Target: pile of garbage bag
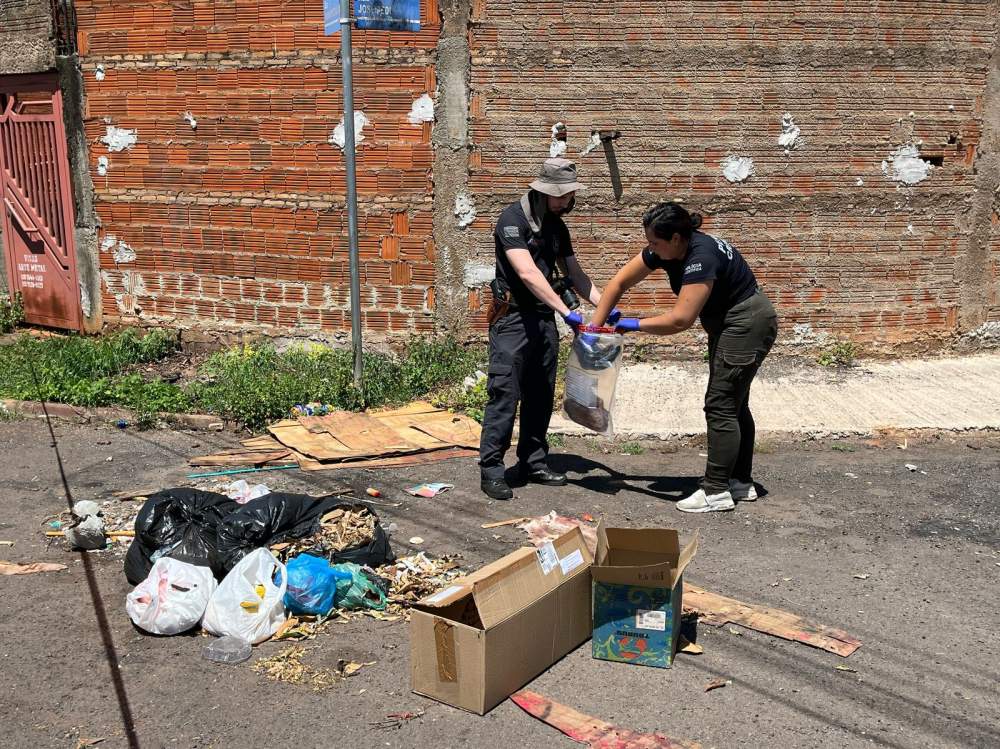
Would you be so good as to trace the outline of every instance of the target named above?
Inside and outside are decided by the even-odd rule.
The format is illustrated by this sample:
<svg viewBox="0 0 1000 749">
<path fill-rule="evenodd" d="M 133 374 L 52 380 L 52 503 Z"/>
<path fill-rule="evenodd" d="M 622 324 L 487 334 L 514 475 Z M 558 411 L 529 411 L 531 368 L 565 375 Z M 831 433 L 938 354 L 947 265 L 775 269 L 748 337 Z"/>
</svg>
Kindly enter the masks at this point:
<svg viewBox="0 0 1000 749">
<path fill-rule="evenodd" d="M 167 489 L 150 496 L 135 519 L 135 536 L 124 561 L 125 577 L 137 587 L 126 598 L 126 611 L 136 626 L 150 633 L 166 635 L 179 634 L 200 625 L 213 634 L 255 644 L 272 637 L 287 617 L 286 612 L 326 616 L 334 609 L 385 609 L 387 585 L 371 570 L 395 562 L 388 535 L 370 506 L 334 495 L 320 498 L 288 493 L 271 493 L 241 504 L 224 495 L 195 489 Z"/>
</svg>

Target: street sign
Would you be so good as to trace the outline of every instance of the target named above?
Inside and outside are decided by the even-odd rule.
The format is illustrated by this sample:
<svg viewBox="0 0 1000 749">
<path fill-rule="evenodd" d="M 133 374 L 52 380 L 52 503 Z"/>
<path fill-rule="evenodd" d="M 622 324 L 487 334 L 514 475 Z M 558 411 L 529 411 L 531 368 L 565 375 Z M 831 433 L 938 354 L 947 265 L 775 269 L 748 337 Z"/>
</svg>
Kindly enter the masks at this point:
<svg viewBox="0 0 1000 749">
<path fill-rule="evenodd" d="M 401 31 L 420 31 L 420 0 L 354 0 L 353 5 L 355 24 L 358 29 Z M 324 0 L 324 17 L 325 33 L 330 36 L 340 31 L 340 0 Z"/>
</svg>

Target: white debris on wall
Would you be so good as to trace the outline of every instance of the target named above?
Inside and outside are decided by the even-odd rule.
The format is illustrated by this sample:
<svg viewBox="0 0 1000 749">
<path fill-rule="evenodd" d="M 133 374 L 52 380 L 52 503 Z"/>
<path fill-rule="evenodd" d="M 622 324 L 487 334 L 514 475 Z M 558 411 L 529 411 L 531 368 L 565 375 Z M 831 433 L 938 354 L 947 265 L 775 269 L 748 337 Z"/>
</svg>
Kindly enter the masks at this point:
<svg viewBox="0 0 1000 749">
<path fill-rule="evenodd" d="M 828 341 L 830 337 L 829 334 L 822 332 L 816 332 L 809 323 L 801 323 L 793 325 L 791 344 L 809 344 L 824 343 Z"/>
<path fill-rule="evenodd" d="M 882 171 L 889 179 L 909 185 L 917 184 L 927 178 L 933 167 L 930 163 L 920 158 L 918 146 L 911 144 L 901 146 L 891 153 L 891 161 L 883 160 L 882 165 Z"/>
<path fill-rule="evenodd" d="M 128 263 L 136 261 L 136 252 L 129 246 L 125 242 L 119 241 L 114 249 L 113 258 L 116 264 Z"/>
<path fill-rule="evenodd" d="M 476 217 L 476 209 L 474 200 L 470 195 L 462 193 L 456 196 L 454 215 L 459 218 L 459 227 L 464 228 L 472 224 Z"/>
<path fill-rule="evenodd" d="M 105 80 L 105 70 L 103 64 L 98 64 L 95 70 L 95 77 L 98 82 Z"/>
<path fill-rule="evenodd" d="M 856 186 L 860 186 L 859 187 L 864 185 L 864 180 L 860 177 L 858 177 L 856 181 Z"/>
<path fill-rule="evenodd" d="M 550 146 L 550 158 L 562 157 L 567 152 L 567 141 L 558 137 L 561 134 L 565 135 L 566 129 L 565 123 L 558 122 L 550 128 L 552 136 Z"/>
<path fill-rule="evenodd" d="M 189 110 L 188 112 L 184 112 L 182 116 L 184 120 L 188 122 L 192 129 L 197 129 L 197 120 Z"/>
<path fill-rule="evenodd" d="M 363 112 L 355 110 L 354 115 L 355 145 L 356 147 L 365 139 L 363 131 L 364 127 L 372 123 Z M 332 133 L 329 139 L 330 143 L 335 145 L 343 151 L 346 143 L 345 124 L 343 116 L 340 121 Z"/>
<path fill-rule="evenodd" d="M 721 161 L 724 177 L 731 183 L 743 182 L 754 174 L 754 163 L 751 157 L 743 157 L 732 155 Z"/>
<path fill-rule="evenodd" d="M 601 140 L 598 132 L 591 133 L 591 135 L 586 147 L 580 151 L 580 157 L 585 156 L 597 148 L 601 146 Z"/>
<path fill-rule="evenodd" d="M 81 306 L 81 311 L 84 317 L 89 318 L 92 314 L 92 300 L 88 289 L 81 278 L 79 283 Z"/>
<path fill-rule="evenodd" d="M 105 235 L 101 243 L 100 248 L 101 252 L 109 252 L 117 242 L 117 238 L 114 234 L 110 234 L 110 233 Z"/>
<path fill-rule="evenodd" d="M 110 152 L 118 152 L 132 148 L 137 142 L 137 131 L 119 127 L 112 125 L 108 125 L 106 129 L 106 135 L 100 139 L 107 147 Z"/>
<path fill-rule="evenodd" d="M 801 132 L 800 128 L 795 124 L 793 116 L 789 113 L 785 113 L 782 118 L 781 123 L 781 127 L 782 131 L 778 141 L 779 146 L 784 149 L 785 156 L 787 155 L 798 146 Z"/>
<path fill-rule="evenodd" d="M 495 277 L 495 264 L 479 263 L 473 261 L 469 261 L 465 264 L 463 281 L 465 286 L 469 288 L 478 288 L 491 282 Z"/>
<path fill-rule="evenodd" d="M 426 122 L 433 122 L 435 118 L 434 109 L 435 107 L 434 102 L 430 95 L 425 93 L 412 103 L 411 110 L 408 116 L 408 121 L 412 124 L 417 125 Z"/>
<path fill-rule="evenodd" d="M 109 159 L 105 156 L 101 156 L 98 158 L 97 169 L 99 176 L 106 176 L 108 170 L 109 164 Z"/>
</svg>

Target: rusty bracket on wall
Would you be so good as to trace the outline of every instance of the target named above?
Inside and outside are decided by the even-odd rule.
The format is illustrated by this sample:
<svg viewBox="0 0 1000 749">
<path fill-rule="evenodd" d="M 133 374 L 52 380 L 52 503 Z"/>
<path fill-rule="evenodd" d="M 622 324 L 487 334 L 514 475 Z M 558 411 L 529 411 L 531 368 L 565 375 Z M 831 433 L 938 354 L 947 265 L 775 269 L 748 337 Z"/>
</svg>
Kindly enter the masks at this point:
<svg viewBox="0 0 1000 749">
<path fill-rule="evenodd" d="M 616 201 L 620 200 L 623 194 L 623 188 L 614 145 L 614 141 L 621 137 L 621 132 L 618 130 L 602 130 L 596 132 L 603 146 L 606 158 L 608 162 L 609 172 Z"/>
</svg>

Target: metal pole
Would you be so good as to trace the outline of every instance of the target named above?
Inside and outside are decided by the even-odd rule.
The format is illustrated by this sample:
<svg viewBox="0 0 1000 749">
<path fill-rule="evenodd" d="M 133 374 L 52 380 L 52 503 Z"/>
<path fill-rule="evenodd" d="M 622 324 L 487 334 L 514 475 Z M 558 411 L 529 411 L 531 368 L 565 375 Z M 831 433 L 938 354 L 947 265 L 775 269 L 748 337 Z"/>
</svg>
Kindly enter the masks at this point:
<svg viewBox="0 0 1000 749">
<path fill-rule="evenodd" d="M 360 282 L 358 232 L 355 133 L 352 72 L 351 0 L 340 0 L 340 25 L 341 37 L 345 143 L 344 150 L 346 169 L 348 224 L 349 230 L 350 286 L 350 298 L 354 383 L 359 389 L 362 385 L 363 368 L 360 299 Z"/>
</svg>

